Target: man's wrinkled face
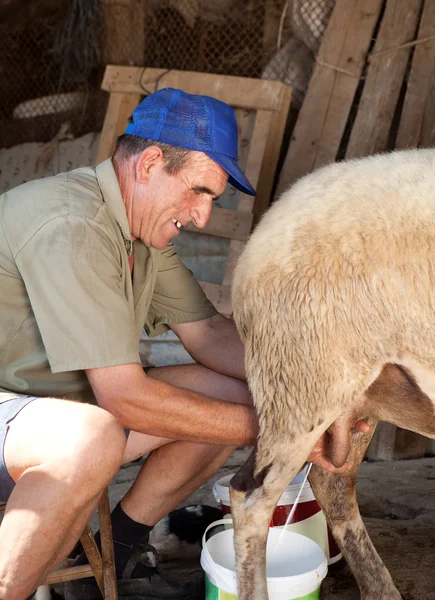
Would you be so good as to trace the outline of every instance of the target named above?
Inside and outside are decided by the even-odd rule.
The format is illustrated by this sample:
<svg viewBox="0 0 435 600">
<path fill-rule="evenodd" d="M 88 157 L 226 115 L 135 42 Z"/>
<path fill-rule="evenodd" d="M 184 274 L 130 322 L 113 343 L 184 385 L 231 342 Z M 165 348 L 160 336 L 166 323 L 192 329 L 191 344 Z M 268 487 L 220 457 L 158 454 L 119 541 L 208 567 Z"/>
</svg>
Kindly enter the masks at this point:
<svg viewBox="0 0 435 600">
<path fill-rule="evenodd" d="M 205 154 L 192 151 L 186 164 L 176 175 L 169 175 L 164 168 L 163 157 L 156 160 L 147 171 L 147 177 L 136 183 L 133 204 L 133 209 L 131 227 L 133 236 L 142 240 L 146 246 L 161 249 L 165 248 L 173 237 L 179 235 L 181 228 L 191 223 L 200 228 L 204 227 L 209 219 L 213 202 L 224 191 L 228 178 L 226 171 Z"/>
</svg>

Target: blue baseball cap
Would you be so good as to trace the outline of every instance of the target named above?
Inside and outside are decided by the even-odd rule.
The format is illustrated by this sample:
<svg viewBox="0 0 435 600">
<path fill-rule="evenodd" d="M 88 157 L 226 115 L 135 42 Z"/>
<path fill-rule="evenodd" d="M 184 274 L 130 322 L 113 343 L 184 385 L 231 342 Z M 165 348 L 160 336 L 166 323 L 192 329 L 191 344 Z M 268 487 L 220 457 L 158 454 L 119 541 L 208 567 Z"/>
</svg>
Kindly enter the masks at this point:
<svg viewBox="0 0 435 600">
<path fill-rule="evenodd" d="M 229 175 L 229 183 L 239 190 L 250 195 L 257 194 L 238 164 L 238 132 L 236 118 L 233 108 L 223 102 L 209 96 L 188 94 L 178 89 L 165 88 L 146 97 L 133 111 L 133 123 L 129 124 L 124 133 L 195 151 L 203 152 L 224 169 Z"/>
</svg>

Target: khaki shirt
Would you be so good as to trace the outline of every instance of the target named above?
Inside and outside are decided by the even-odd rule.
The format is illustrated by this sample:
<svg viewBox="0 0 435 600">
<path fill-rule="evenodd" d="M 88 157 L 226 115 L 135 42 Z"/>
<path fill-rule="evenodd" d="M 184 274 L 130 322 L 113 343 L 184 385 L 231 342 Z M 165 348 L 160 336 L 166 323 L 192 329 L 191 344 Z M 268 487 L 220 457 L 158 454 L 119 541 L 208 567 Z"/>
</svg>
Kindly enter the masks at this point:
<svg viewBox="0 0 435 600">
<path fill-rule="evenodd" d="M 57 396 L 95 401 L 83 369 L 139 363 L 139 342 L 143 327 L 151 337 L 167 331 L 170 324 L 198 321 L 213 316 L 216 312 L 189 270 L 182 264 L 171 244 L 162 251 L 148 248 L 139 240 L 132 243 L 125 210 L 111 159 L 94 168 L 84 168 L 22 185 L 0 197 L 0 401 L 17 394 Z M 132 281 L 128 260 L 134 246 L 134 276 Z"/>
</svg>

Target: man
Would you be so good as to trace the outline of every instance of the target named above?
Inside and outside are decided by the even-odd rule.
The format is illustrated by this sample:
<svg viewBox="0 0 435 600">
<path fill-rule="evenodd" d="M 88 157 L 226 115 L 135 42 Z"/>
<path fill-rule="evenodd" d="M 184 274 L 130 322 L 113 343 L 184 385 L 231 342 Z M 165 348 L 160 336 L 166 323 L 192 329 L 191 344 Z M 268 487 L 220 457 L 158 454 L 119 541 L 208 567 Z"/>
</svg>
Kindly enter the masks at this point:
<svg viewBox="0 0 435 600">
<path fill-rule="evenodd" d="M 147 540 L 151 527 L 219 469 L 236 445 L 255 443 L 257 423 L 245 381 L 243 349 L 232 321 L 217 313 L 175 252 L 170 242 L 190 221 L 202 228 L 210 217 L 213 201 L 224 191 L 227 181 L 247 194 L 255 193 L 237 163 L 237 126 L 232 108 L 212 98 L 185 94 L 181 90 L 164 89 L 146 98 L 134 111 L 132 122 L 118 141 L 114 157 L 93 168 L 84 168 L 21 186 L 2 196 L 0 207 L 0 448 L 4 448 L 4 462 L 0 464 L 0 499 L 8 502 L 0 533 L 0 600 L 21 600 L 27 597 L 75 544 L 103 490 L 122 463 L 150 453 L 131 489 L 112 513 L 117 576 L 121 577 L 129 560 Z M 137 350 L 143 327 L 151 336 L 172 329 L 198 364 L 152 369 L 145 374 Z M 139 563 L 134 566 L 131 578 L 150 576 L 149 568 Z M 311 456 L 325 462 L 323 447 Z"/>
</svg>

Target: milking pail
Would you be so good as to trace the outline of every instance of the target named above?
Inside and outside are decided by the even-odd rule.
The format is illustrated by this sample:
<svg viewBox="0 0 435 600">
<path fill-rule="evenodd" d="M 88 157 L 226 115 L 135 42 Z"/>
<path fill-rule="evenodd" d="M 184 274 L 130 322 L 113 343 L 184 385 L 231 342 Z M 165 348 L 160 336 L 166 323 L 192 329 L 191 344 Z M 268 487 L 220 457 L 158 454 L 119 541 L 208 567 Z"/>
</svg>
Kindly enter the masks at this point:
<svg viewBox="0 0 435 600">
<path fill-rule="evenodd" d="M 285 527 L 290 531 L 304 535 L 316 542 L 324 551 L 328 561 L 328 565 L 332 565 L 341 559 L 342 555 L 327 524 L 323 511 L 315 498 L 308 480 L 304 483 L 302 491 L 292 519 L 292 523 L 286 525 L 286 520 L 291 511 L 305 477 L 305 470 L 302 470 L 291 482 L 286 488 L 279 500 L 272 517 L 270 527 Z M 221 478 L 214 483 L 213 494 L 216 500 L 220 505 L 223 516 L 231 513 L 229 491 L 229 483 L 234 473 Z"/>
<path fill-rule="evenodd" d="M 320 586 L 327 572 L 327 562 L 325 554 L 317 544 L 307 537 L 284 529 L 274 528 L 269 530 L 266 554 L 266 571 L 269 600 L 318 600 L 320 596 Z M 210 524 L 204 535 L 201 557 L 201 566 L 205 572 L 206 590 L 206 600 L 237 600 L 237 588 L 233 542 L 233 531 L 231 519 L 224 519 Z M 211 536 L 207 535 L 210 530 Z"/>
</svg>

